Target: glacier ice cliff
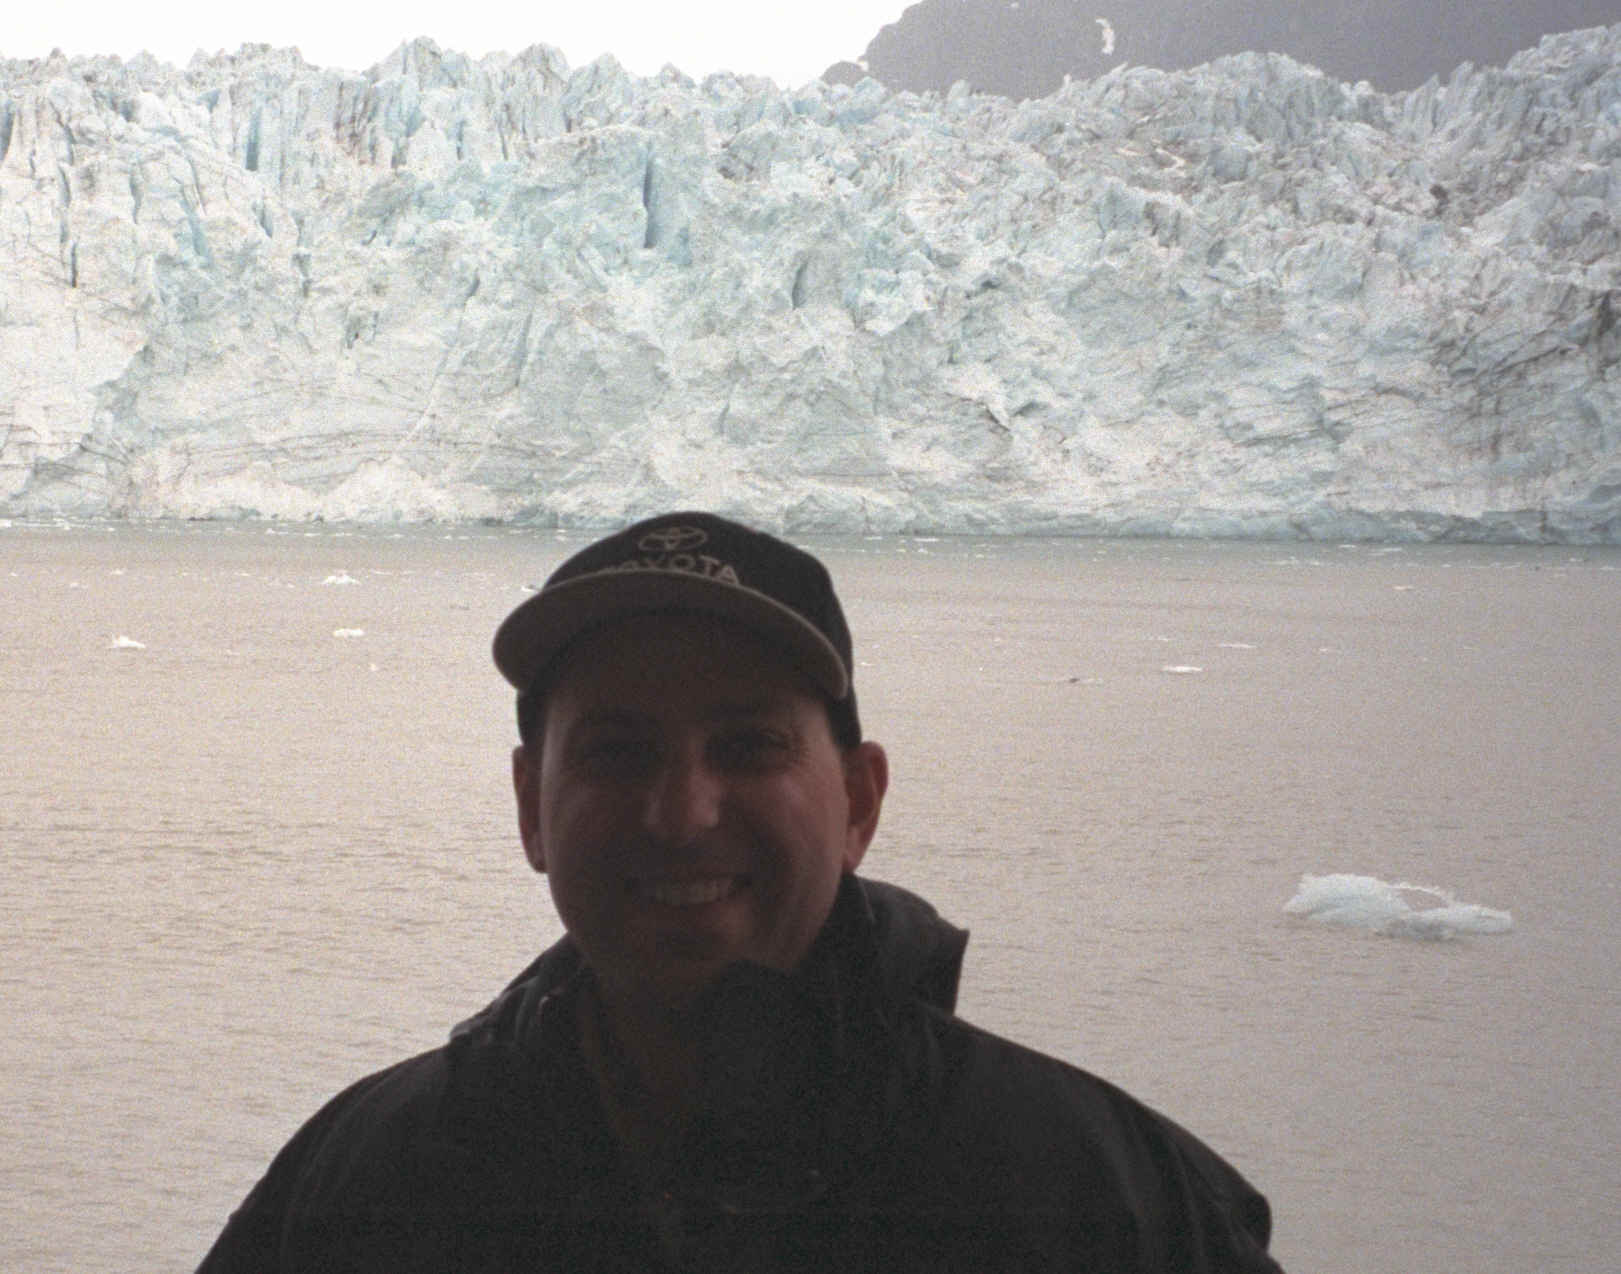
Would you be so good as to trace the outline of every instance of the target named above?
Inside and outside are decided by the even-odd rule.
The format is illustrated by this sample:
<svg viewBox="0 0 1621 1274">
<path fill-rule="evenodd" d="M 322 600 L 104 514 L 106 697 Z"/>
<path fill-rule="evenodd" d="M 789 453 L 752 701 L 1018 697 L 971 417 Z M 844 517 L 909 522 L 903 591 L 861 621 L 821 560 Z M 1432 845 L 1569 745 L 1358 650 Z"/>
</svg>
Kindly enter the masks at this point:
<svg viewBox="0 0 1621 1274">
<path fill-rule="evenodd" d="M 745 76 L 631 78 L 609 58 L 573 70 L 547 46 L 475 61 L 418 40 L 361 76 L 307 66 L 295 51 L 253 46 L 174 69 L 148 58 L 0 61 L 0 515 L 607 522 L 675 505 L 705 505 L 787 528 L 1595 542 L 1621 541 L 1621 26 L 1550 37 L 1496 69 L 1470 67 L 1401 95 L 1345 84 L 1277 55 L 1243 54 L 1177 73 L 1125 67 L 1026 103 L 967 92 L 894 94 L 874 81 L 785 89 Z"/>
</svg>

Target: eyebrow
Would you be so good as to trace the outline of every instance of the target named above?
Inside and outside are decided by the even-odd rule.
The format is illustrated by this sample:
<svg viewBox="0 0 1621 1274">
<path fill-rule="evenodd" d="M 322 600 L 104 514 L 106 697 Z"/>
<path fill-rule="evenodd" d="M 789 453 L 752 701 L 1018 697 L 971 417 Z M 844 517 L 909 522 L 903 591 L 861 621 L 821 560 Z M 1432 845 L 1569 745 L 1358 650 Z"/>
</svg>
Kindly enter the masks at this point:
<svg viewBox="0 0 1621 1274">
<path fill-rule="evenodd" d="M 571 732 L 586 728 L 624 728 L 645 724 L 648 718 L 643 714 L 635 713 L 625 709 L 603 708 L 589 711 L 577 718 L 571 725 Z"/>
<path fill-rule="evenodd" d="M 787 710 L 786 700 L 782 697 L 764 697 L 755 699 L 726 702 L 715 705 L 704 713 L 704 719 L 722 721 L 769 715 Z"/>
</svg>

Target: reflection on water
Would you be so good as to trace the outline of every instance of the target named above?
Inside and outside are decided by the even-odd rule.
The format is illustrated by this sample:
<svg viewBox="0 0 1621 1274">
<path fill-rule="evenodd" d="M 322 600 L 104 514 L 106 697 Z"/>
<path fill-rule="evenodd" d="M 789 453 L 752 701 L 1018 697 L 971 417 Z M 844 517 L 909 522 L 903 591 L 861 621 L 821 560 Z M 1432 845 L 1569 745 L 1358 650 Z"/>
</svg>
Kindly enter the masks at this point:
<svg viewBox="0 0 1621 1274">
<path fill-rule="evenodd" d="M 865 724 L 890 747 L 895 783 L 868 870 L 918 889 L 974 933 L 961 1005 L 966 1016 L 1114 1078 L 1205 1135 L 1269 1192 L 1285 1264 L 1328 1274 L 1457 1268 L 1587 1272 L 1621 1247 L 1621 1224 L 1608 1200 L 1621 1108 L 1610 1074 L 1621 1047 L 1616 873 L 1621 553 L 1601 551 L 1105 542 L 825 541 L 852 617 Z M 495 623 L 569 548 L 551 533 L 206 526 L 0 527 L 0 822 L 8 868 L 0 877 L 0 1043 L 10 1136 L 0 1163 L 0 1269 L 97 1273 L 188 1267 L 296 1123 L 347 1081 L 440 1039 L 558 931 L 542 883 L 521 862 L 505 779 L 512 704 L 486 653 Z M 1512 912 L 1512 932 L 1435 943 L 1391 941 L 1285 914 L 1306 876 L 1333 882 L 1340 903 Z M 1469 902 L 1380 890 L 1425 881 Z"/>
</svg>

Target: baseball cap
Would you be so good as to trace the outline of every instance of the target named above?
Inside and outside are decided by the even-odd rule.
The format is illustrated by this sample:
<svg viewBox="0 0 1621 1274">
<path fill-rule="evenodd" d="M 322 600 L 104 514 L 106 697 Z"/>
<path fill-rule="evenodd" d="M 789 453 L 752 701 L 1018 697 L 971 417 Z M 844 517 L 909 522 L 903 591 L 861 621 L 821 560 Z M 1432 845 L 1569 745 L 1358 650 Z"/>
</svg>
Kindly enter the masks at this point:
<svg viewBox="0 0 1621 1274">
<path fill-rule="evenodd" d="M 847 726 L 851 740 L 861 738 L 852 683 L 851 635 L 827 570 L 816 557 L 774 536 L 707 512 L 676 512 L 641 521 L 584 548 L 559 565 L 538 591 L 507 615 L 495 634 L 492 653 L 499 672 L 520 692 L 527 690 L 564 649 L 589 630 L 628 616 L 663 611 L 697 612 L 736 622 L 788 654 L 834 707 L 834 726 Z"/>
</svg>

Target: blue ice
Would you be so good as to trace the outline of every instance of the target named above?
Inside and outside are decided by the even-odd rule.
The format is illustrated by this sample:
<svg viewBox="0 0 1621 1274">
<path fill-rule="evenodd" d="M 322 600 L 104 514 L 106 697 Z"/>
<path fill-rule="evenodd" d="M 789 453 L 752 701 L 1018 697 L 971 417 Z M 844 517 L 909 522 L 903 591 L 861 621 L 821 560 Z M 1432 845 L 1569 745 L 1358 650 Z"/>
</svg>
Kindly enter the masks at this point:
<svg viewBox="0 0 1621 1274">
<path fill-rule="evenodd" d="M 1389 883 L 1368 875 L 1342 874 L 1303 875 L 1296 893 L 1284 907 L 1286 913 L 1325 923 L 1362 928 L 1387 936 L 1434 940 L 1447 939 L 1463 934 L 1500 934 L 1513 929 L 1511 912 L 1459 901 L 1449 891 L 1405 882 Z"/>
</svg>

